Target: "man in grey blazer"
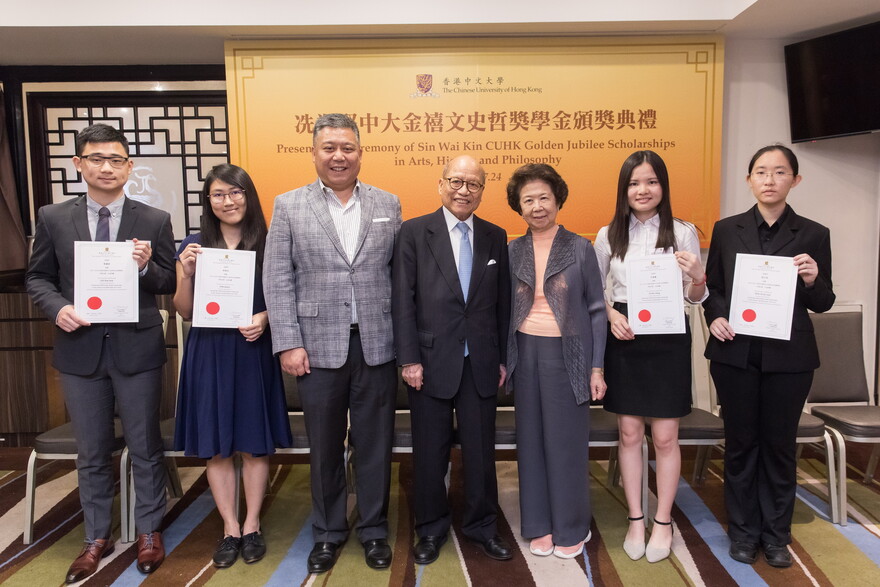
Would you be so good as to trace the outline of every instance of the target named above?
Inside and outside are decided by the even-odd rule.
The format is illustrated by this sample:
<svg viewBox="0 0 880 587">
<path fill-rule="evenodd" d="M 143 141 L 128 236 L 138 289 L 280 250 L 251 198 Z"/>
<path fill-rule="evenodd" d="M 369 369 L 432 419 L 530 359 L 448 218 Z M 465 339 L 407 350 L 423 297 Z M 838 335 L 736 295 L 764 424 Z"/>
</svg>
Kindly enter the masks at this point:
<svg viewBox="0 0 880 587">
<path fill-rule="evenodd" d="M 114 407 L 116 403 L 130 453 L 136 493 L 135 521 L 138 532 L 138 569 L 149 574 L 165 560 L 160 529 L 165 510 L 165 474 L 159 421 L 162 366 L 166 359 L 162 322 L 155 295 L 173 293 L 175 287 L 174 244 L 169 214 L 125 197 L 123 190 L 133 166 L 124 134 L 109 126 L 98 123 L 77 133 L 74 165 L 89 188 L 87 195 L 39 209 L 33 250 L 26 277 L 27 291 L 46 316 L 56 323 L 53 366 L 60 371 L 65 400 L 77 442 L 77 469 L 86 536 L 85 547 L 71 566 L 65 580 L 70 584 L 95 573 L 102 557 L 112 552 L 111 509 L 114 493 L 114 477 L 111 454 L 114 435 Z M 139 268 L 139 314 L 137 323 L 91 324 L 80 316 L 74 306 L 74 241 L 135 241 L 133 257 Z"/>
<path fill-rule="evenodd" d="M 357 534 L 364 547 L 366 564 L 375 569 L 389 568 L 392 552 L 388 544 L 388 507 L 397 373 L 394 360 L 391 314 L 391 261 L 395 239 L 401 223 L 401 209 L 397 196 L 358 181 L 362 154 L 356 122 L 344 114 L 327 114 L 315 121 L 313 137 L 313 159 L 319 179 L 314 183 L 277 196 L 265 249 L 263 280 L 274 348 L 285 372 L 296 376 L 309 438 L 315 544 L 308 558 L 309 573 L 323 573 L 333 566 L 348 535 L 344 462 L 344 443 L 350 418 L 351 440 L 356 449 Z"/>
</svg>

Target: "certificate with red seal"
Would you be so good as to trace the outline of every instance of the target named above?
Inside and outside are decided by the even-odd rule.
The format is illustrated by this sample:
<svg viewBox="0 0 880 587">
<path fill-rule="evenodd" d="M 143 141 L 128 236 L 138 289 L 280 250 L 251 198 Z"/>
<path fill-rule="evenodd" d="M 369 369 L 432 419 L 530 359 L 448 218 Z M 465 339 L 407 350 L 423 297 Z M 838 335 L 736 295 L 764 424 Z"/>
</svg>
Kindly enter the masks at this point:
<svg viewBox="0 0 880 587">
<path fill-rule="evenodd" d="M 74 306 L 78 315 L 91 323 L 132 323 L 138 321 L 139 305 L 138 268 L 133 256 L 134 242 L 76 241 L 74 245 Z"/>
<path fill-rule="evenodd" d="M 784 340 L 790 340 L 794 301 L 796 292 L 797 270 L 792 257 L 757 255 L 737 253 L 728 321 L 735 333 Z"/>
<path fill-rule="evenodd" d="M 635 335 L 654 334 L 680 334 L 686 332 L 683 296 L 683 287 L 681 270 L 673 254 L 660 254 L 640 257 L 626 256 L 628 321 L 631 329 Z"/>
<path fill-rule="evenodd" d="M 203 248 L 197 257 L 194 284 L 193 318 L 192 325 L 196 327 L 219 328 L 236 328 L 252 324 L 255 268 L 256 253 L 252 251 L 207 248 Z"/>
</svg>

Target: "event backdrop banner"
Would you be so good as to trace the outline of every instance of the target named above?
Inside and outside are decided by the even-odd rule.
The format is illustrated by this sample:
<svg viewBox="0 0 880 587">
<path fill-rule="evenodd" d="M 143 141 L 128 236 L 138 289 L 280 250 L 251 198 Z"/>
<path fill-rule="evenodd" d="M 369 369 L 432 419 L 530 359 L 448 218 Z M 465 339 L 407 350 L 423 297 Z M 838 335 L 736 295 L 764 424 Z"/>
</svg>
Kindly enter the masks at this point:
<svg viewBox="0 0 880 587">
<path fill-rule="evenodd" d="M 721 37 L 537 38 L 301 41 L 227 41 L 226 56 L 231 160 L 248 170 L 256 182 L 268 217 L 276 195 L 316 180 L 312 157 L 313 122 L 324 113 L 341 112 L 353 116 L 360 128 L 363 157 L 360 179 L 399 195 L 405 219 L 431 212 L 440 205 L 437 187 L 444 163 L 459 153 L 477 156 L 487 172 L 487 183 L 478 215 L 504 227 L 510 236 L 522 235 L 526 225 L 506 204 L 506 184 L 513 170 L 526 163 L 545 162 L 556 168 L 568 184 L 570 195 L 558 219 L 569 229 L 591 238 L 613 216 L 620 165 L 631 152 L 642 149 L 657 151 L 668 164 L 674 213 L 701 228 L 705 247 L 719 210 L 722 109 L 723 43 Z"/>
</svg>

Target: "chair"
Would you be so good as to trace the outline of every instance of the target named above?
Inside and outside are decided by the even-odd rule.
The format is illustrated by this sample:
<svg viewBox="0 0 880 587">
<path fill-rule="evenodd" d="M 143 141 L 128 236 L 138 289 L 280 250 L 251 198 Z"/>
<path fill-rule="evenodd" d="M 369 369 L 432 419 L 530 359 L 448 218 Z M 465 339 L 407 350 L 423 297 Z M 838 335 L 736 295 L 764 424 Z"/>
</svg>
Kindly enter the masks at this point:
<svg viewBox="0 0 880 587">
<path fill-rule="evenodd" d="M 72 423 L 69 422 L 38 435 L 34 442 L 34 447 L 29 458 L 26 476 L 26 488 L 23 544 L 28 545 L 33 541 L 33 529 L 35 510 L 36 472 L 36 463 L 37 459 L 52 460 L 75 460 L 77 456 L 77 448 Z M 129 525 L 129 477 L 121 472 L 128 470 L 121 467 L 120 484 L 121 535 L 123 540 L 130 534 Z M 121 422 L 117 416 L 114 420 L 113 456 L 125 451 L 125 442 Z M 168 311 L 159 309 L 163 322 L 163 334 L 167 327 Z"/>
<path fill-rule="evenodd" d="M 863 348 L 862 327 L 862 315 L 860 307 L 857 311 L 830 312 L 811 315 L 820 352 L 821 365 L 815 372 L 808 403 L 811 414 L 821 419 L 834 441 L 838 454 L 837 470 L 840 524 L 847 525 L 846 455 L 846 441 L 857 443 L 870 443 L 874 445 L 865 473 L 864 482 L 869 484 L 874 475 L 880 453 L 880 407 L 874 404 L 866 382 Z M 829 471 L 833 467 L 829 460 Z"/>
</svg>

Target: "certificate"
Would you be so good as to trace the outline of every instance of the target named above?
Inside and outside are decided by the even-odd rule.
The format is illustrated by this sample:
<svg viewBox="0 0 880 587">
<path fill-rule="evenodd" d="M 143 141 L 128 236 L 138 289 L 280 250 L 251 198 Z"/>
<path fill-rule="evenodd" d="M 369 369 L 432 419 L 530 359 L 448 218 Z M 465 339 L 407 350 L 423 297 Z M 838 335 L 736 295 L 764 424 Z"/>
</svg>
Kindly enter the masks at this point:
<svg viewBox="0 0 880 587">
<path fill-rule="evenodd" d="M 736 261 L 731 299 L 730 314 L 728 320 L 735 333 L 789 341 L 790 337 L 797 278 L 797 269 L 791 257 L 756 255 L 739 253 L 736 257 Z"/>
<path fill-rule="evenodd" d="M 139 306 L 139 289 L 137 264 L 133 257 L 134 244 L 130 242 L 76 241 L 74 245 L 74 306 L 78 315 L 91 323 L 134 323 L 138 322 Z"/>
<path fill-rule="evenodd" d="M 686 333 L 683 300 L 682 273 L 674 254 L 662 254 L 639 257 L 626 257 L 628 312 L 628 319 L 630 327 L 634 334 L 679 334 Z"/>
<path fill-rule="evenodd" d="M 201 253 L 197 256 L 194 287 L 193 326 L 212 328 L 237 328 L 252 324 L 255 268 L 256 252 L 250 251 L 205 248 L 201 248 Z"/>
</svg>

